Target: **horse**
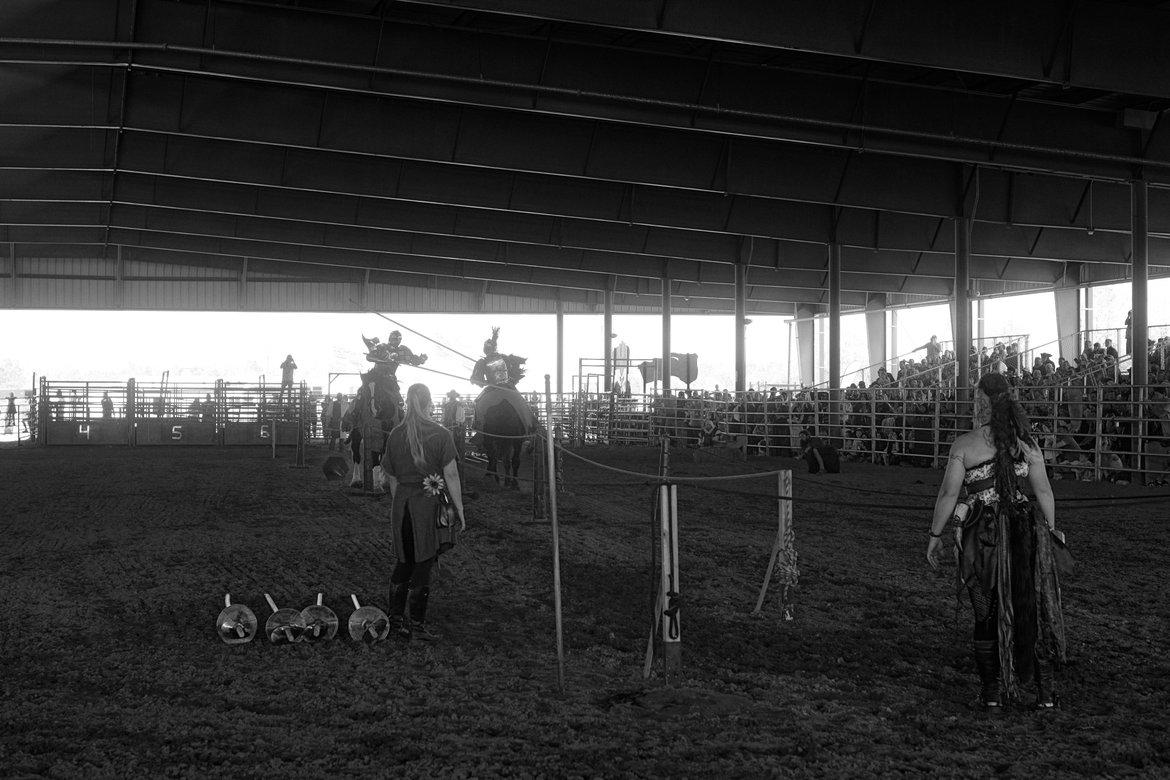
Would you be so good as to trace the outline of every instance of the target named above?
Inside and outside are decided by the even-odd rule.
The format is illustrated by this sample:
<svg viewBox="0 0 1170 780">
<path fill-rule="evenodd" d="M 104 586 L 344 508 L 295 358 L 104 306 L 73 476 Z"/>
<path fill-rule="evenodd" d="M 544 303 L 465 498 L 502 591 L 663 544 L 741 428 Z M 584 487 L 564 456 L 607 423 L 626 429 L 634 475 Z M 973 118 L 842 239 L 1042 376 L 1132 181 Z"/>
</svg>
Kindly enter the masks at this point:
<svg viewBox="0 0 1170 780">
<path fill-rule="evenodd" d="M 487 457 L 486 473 L 499 487 L 500 479 L 497 463 L 504 474 L 504 487 L 519 490 L 518 476 L 521 452 L 530 428 L 516 408 L 516 404 L 523 404 L 527 419 L 532 420 L 531 411 L 519 393 L 512 391 L 506 395 L 502 393 L 487 393 L 494 388 L 487 388 L 477 401 L 477 412 L 482 411 L 482 425 L 483 447 Z"/>
<path fill-rule="evenodd" d="M 380 455 L 384 453 L 388 434 L 404 416 L 401 404 L 401 398 L 395 377 L 372 371 L 361 375 L 362 384 L 343 416 L 343 421 L 351 426 L 348 442 L 350 446 L 354 465 L 354 474 L 350 484 L 353 488 L 363 484 L 361 461 L 362 445 L 364 441 L 376 467 L 380 465 Z"/>
</svg>

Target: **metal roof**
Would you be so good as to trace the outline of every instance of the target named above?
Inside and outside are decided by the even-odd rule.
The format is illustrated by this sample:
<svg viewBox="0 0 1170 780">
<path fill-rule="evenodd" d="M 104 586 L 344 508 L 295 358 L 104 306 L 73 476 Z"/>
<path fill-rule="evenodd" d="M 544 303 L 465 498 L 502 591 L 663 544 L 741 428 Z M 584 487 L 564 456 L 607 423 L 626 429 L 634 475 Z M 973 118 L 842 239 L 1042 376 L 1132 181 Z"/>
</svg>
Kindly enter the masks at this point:
<svg viewBox="0 0 1170 780">
<path fill-rule="evenodd" d="M 0 306 L 244 308 L 597 311 L 611 290 L 616 312 L 654 311 L 667 280 L 675 311 L 733 311 L 735 265 L 746 265 L 748 315 L 822 309 L 828 302 L 828 245 L 841 245 L 843 308 L 947 299 L 953 292 L 954 217 L 972 217 L 972 292 L 987 295 L 1124 279 L 1130 274 L 1130 181 L 1149 182 L 1151 276 L 1170 274 L 1170 48 L 1170 4 L 1154 2 L 931 2 L 723 0 L 397 0 L 393 2 L 226 0 L 6 0 L 0 14 Z"/>
</svg>

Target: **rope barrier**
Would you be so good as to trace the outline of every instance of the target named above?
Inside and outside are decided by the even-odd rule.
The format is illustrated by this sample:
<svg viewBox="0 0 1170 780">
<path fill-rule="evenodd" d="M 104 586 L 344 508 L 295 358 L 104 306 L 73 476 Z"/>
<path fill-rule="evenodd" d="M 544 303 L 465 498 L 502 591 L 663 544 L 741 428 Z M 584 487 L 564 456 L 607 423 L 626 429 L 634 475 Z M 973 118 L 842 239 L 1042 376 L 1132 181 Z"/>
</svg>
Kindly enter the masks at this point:
<svg viewBox="0 0 1170 780">
<path fill-rule="evenodd" d="M 577 454 L 558 444 L 558 449 L 573 458 L 607 471 L 643 479 L 642 483 L 593 483 L 573 482 L 576 486 L 629 487 L 666 482 L 699 484 L 710 482 L 749 479 L 780 474 L 780 470 L 758 471 L 734 475 L 699 477 L 671 476 L 665 480 L 657 475 L 623 469 L 600 463 Z M 875 506 L 871 503 L 852 502 L 804 497 L 781 497 L 765 494 L 708 487 L 711 490 L 727 494 L 789 501 L 795 504 L 823 504 L 847 507 L 866 508 L 876 511 L 901 510 L 931 512 L 934 507 L 934 495 L 925 495 L 920 497 L 930 499 L 930 504 L 906 504 Z M 1147 496 L 1095 497 L 1072 497 L 1060 499 L 1058 503 L 1107 502 L 1101 505 L 1108 505 L 1117 501 L 1124 501 L 1128 503 L 1156 503 L 1170 497 L 1166 492 Z M 905 492 L 868 490 L 864 488 L 834 484 L 833 489 L 843 488 L 863 492 L 872 495 L 896 495 L 905 496 Z M 804 478 L 799 481 L 815 484 L 816 480 Z"/>
<path fill-rule="evenodd" d="M 761 471 L 745 474 L 719 476 L 701 477 L 672 476 L 666 479 L 654 475 L 626 470 L 596 462 L 565 449 L 562 445 L 556 444 L 557 448 L 563 453 L 584 462 L 588 463 L 604 470 L 642 478 L 652 478 L 657 485 L 664 482 L 671 483 L 699 483 L 713 481 L 721 481 L 747 479 L 752 479 L 764 476 L 776 476 L 784 470 Z"/>
<path fill-rule="evenodd" d="M 470 361 L 474 364 L 476 360 L 444 344 L 400 323 L 385 315 L 361 306 L 351 298 L 349 298 L 350 303 L 362 310 L 382 318 L 398 327 L 406 330 L 458 356 Z"/>
</svg>

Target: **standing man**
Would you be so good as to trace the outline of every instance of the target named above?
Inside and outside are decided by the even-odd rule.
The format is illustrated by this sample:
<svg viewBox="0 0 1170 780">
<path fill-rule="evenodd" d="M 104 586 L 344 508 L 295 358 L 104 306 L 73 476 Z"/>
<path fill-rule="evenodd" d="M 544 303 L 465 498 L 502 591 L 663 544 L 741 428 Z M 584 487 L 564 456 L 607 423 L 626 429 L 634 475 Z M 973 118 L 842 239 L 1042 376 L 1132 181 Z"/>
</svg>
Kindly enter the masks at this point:
<svg viewBox="0 0 1170 780">
<path fill-rule="evenodd" d="M 339 392 L 331 403 L 326 424 L 328 440 L 328 448 L 331 452 L 336 447 L 340 452 L 341 446 L 340 440 L 344 402 L 344 396 Z"/>
<path fill-rule="evenodd" d="M 15 398 L 14 393 L 10 393 L 7 400 L 7 404 L 5 420 L 5 426 L 8 427 L 15 425 L 16 411 Z"/>
<path fill-rule="evenodd" d="M 293 398 L 294 371 L 298 368 L 294 360 L 292 355 L 288 354 L 285 360 L 280 366 L 282 374 L 280 394 L 278 402 L 284 402 L 286 391 L 288 395 L 288 401 L 291 402 Z"/>
</svg>

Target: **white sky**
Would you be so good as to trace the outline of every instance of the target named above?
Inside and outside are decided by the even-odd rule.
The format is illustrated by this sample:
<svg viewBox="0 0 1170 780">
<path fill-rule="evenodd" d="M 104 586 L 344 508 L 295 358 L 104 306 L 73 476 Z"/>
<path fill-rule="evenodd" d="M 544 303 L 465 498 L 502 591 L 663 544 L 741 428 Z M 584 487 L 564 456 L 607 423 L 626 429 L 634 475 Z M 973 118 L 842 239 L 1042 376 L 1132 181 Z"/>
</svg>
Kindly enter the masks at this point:
<svg viewBox="0 0 1170 780">
<path fill-rule="evenodd" d="M 158 381 L 166 370 L 171 382 L 207 382 L 219 378 L 234 382 L 279 381 L 281 361 L 291 352 L 298 365 L 297 379 L 326 389 L 330 372 L 356 372 L 367 369 L 361 335 L 385 337 L 397 326 L 374 314 L 324 314 L 7 310 L 0 310 L 0 365 L 19 370 L 21 387 L 31 387 L 33 374 L 59 380 L 121 381 L 133 377 L 141 381 Z M 435 392 L 474 390 L 465 379 L 494 325 L 501 326 L 499 350 L 527 356 L 529 372 L 519 389 L 544 391 L 544 375 L 549 373 L 555 391 L 556 323 L 555 315 L 386 314 L 403 326 L 405 344 L 430 356 L 425 367 L 455 375 L 460 379 L 405 367 L 398 372 L 403 383 L 423 381 Z M 698 388 L 734 387 L 734 333 L 732 316 L 672 316 L 672 352 L 699 353 Z M 752 386 L 799 382 L 795 354 L 789 363 L 789 327 L 787 318 L 753 316 L 747 331 L 748 382 Z M 986 336 L 1029 333 L 1034 348 L 1056 340 L 1055 316 L 1051 293 L 985 300 Z M 602 315 L 565 315 L 564 390 L 575 390 L 580 358 L 601 361 L 604 343 Z M 947 342 L 953 337 L 947 305 L 898 310 L 897 351 L 902 354 L 924 343 L 932 334 Z M 662 354 L 661 319 L 654 315 L 614 315 L 614 345 L 625 341 L 635 362 Z M 1122 328 L 1129 305 L 1129 284 L 1094 288 L 1094 326 Z M 864 366 L 867 362 L 863 314 L 842 318 L 842 373 Z M 1150 325 L 1170 324 L 1170 279 L 1150 281 Z M 351 392 L 357 377 L 343 377 L 334 383 L 333 391 Z M 634 393 L 644 390 L 636 370 L 629 379 Z M 409 332 L 415 330 L 445 347 Z"/>
</svg>

